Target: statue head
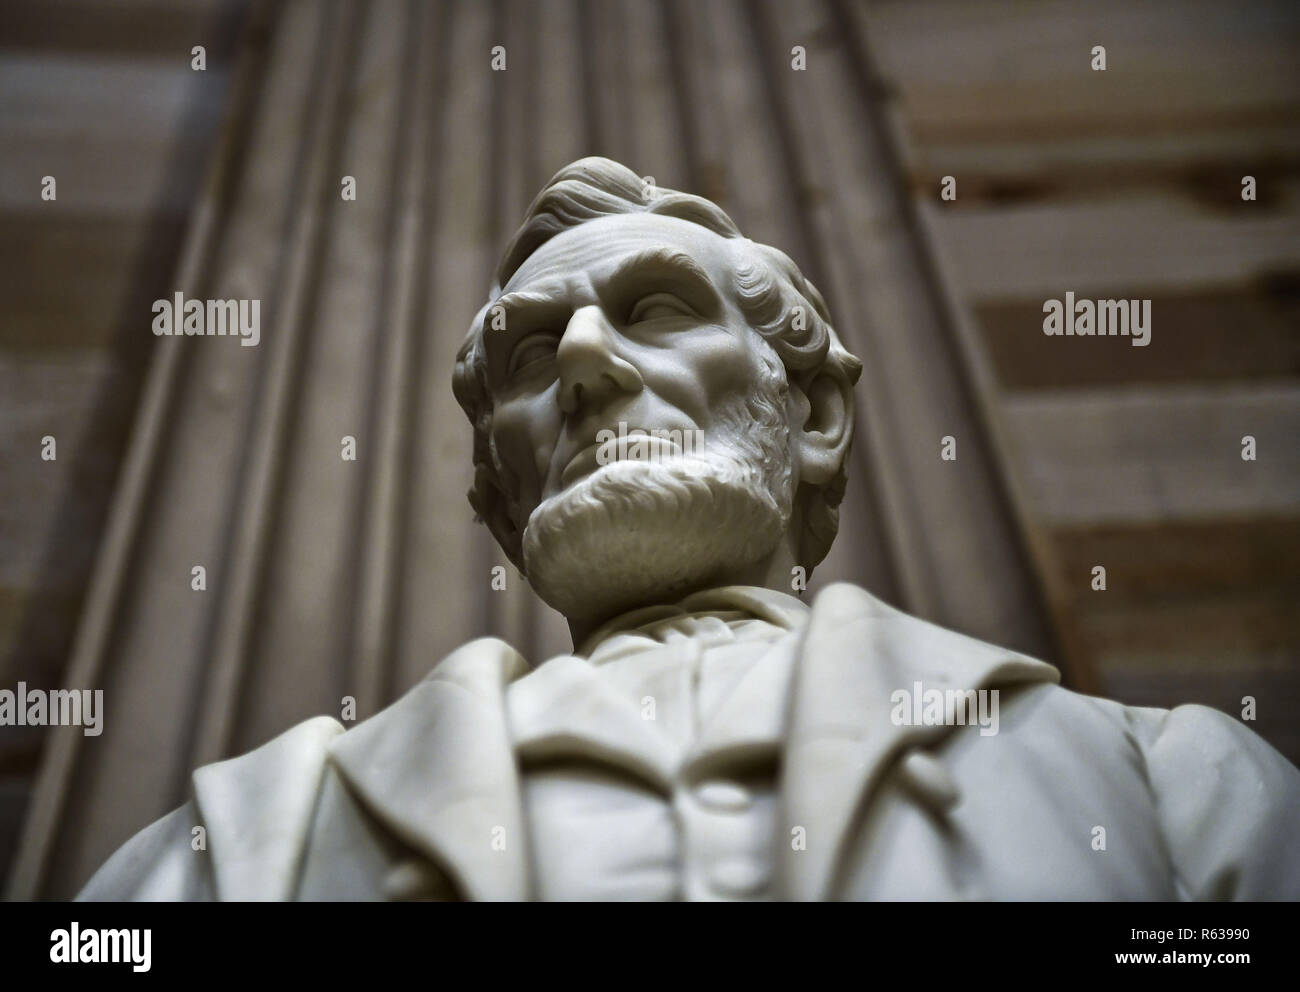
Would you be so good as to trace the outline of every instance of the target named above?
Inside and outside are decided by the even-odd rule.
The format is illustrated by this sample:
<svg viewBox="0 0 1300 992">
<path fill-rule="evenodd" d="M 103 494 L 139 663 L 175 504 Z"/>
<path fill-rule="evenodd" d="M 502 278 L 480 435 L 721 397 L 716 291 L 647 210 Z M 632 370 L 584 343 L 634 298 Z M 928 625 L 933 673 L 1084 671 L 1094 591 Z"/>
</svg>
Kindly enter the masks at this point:
<svg viewBox="0 0 1300 992">
<path fill-rule="evenodd" d="M 862 363 L 841 346 L 821 295 L 782 251 L 745 239 L 725 212 L 705 198 L 656 187 L 608 158 L 585 158 L 560 170 L 537 196 L 502 257 L 490 294 L 458 352 L 454 393 L 473 425 L 475 478 L 469 497 L 474 510 L 541 598 L 567 616 L 576 632 L 636 606 L 671 602 L 696 589 L 737 582 L 789 590 L 795 565 L 809 573 L 826 554 L 836 533 L 853 427 L 853 388 Z"/>
</svg>

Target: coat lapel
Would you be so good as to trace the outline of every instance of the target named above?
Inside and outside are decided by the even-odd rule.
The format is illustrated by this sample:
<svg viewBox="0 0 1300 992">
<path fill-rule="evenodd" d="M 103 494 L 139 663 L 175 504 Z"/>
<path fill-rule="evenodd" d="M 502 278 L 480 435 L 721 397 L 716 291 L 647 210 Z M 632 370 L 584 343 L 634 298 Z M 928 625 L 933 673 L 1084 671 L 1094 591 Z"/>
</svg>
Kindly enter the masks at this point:
<svg viewBox="0 0 1300 992">
<path fill-rule="evenodd" d="M 345 733 L 336 720 L 323 716 L 302 723 L 248 754 L 198 768 L 191 777 L 198 815 L 206 833 L 217 898 L 224 901 L 283 901 L 292 899 L 325 768 L 328 744 Z"/>
<path fill-rule="evenodd" d="M 784 738 L 792 673 L 800 643 L 799 633 L 792 631 L 769 644 L 750 642 L 740 645 L 746 650 L 761 654 L 703 723 L 697 739 L 691 748 L 687 764 L 696 768 L 743 760 L 748 754 L 765 754 L 779 747 Z"/>
<path fill-rule="evenodd" d="M 787 899 L 814 900 L 829 898 L 848 833 L 891 761 L 907 748 L 938 742 L 955 727 L 897 725 L 891 721 L 891 694 L 920 682 L 928 689 L 980 689 L 1029 682 L 1056 682 L 1060 674 L 1052 666 L 911 617 L 884 604 L 856 586 L 842 582 L 825 588 L 815 601 L 802 644 L 794 678 L 791 714 L 782 764 L 782 829 L 778 844 L 780 894 Z M 803 828 L 803 846 L 791 841 L 797 828 Z"/>
<path fill-rule="evenodd" d="M 635 775 L 669 793 L 681 755 L 671 739 L 644 716 L 632 700 L 613 689 L 589 661 L 575 656 L 559 656 L 547 662 L 512 686 L 508 698 L 509 722 L 520 761 L 574 758 L 606 764 Z"/>
<path fill-rule="evenodd" d="M 394 834 L 448 871 L 465 897 L 477 900 L 518 900 L 530 897 L 528 850 L 520 804 L 518 776 L 506 718 L 504 697 L 506 684 L 527 672 L 527 665 L 517 652 L 496 638 L 484 638 L 466 644 L 439 663 L 424 681 L 382 712 L 335 739 L 329 757 L 351 790 Z"/>
</svg>

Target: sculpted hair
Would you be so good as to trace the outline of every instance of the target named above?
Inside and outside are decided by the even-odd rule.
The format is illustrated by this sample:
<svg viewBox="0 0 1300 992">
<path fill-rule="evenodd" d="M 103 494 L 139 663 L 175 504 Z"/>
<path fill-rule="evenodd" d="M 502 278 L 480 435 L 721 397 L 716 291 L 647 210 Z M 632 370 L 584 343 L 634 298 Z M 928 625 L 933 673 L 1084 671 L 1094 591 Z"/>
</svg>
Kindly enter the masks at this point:
<svg viewBox="0 0 1300 992">
<path fill-rule="evenodd" d="M 706 198 L 653 186 L 626 167 L 603 157 L 579 159 L 559 171 L 544 187 L 527 210 L 525 220 L 504 251 L 487 303 L 477 314 L 458 353 L 453 378 L 453 391 L 474 429 L 473 458 L 476 476 L 468 498 L 478 518 L 485 522 L 512 562 L 522 570 L 521 535 L 514 524 L 513 483 L 496 453 L 491 436 L 492 401 L 482 343 L 484 317 L 511 277 L 532 253 L 557 234 L 599 217 L 643 213 L 673 217 L 700 225 L 730 241 L 733 251 L 736 301 L 746 319 L 781 362 L 788 382 L 805 389 L 818 375 L 829 372 L 853 385 L 861 374 L 861 361 L 843 348 L 832 328 L 824 298 L 783 251 L 746 239 L 724 211 Z M 797 504 L 802 507 L 803 530 L 797 545 L 798 563 L 810 571 L 827 553 L 838 529 L 838 508 L 845 492 L 847 452 L 834 479 L 820 487 L 801 483 Z"/>
</svg>

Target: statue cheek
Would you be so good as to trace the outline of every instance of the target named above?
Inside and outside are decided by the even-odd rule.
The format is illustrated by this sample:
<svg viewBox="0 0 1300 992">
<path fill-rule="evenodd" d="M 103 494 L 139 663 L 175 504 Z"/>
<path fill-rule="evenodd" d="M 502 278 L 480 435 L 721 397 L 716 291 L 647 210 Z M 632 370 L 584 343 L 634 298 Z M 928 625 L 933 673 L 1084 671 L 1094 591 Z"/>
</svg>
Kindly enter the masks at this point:
<svg viewBox="0 0 1300 992">
<path fill-rule="evenodd" d="M 713 421 L 720 410 L 729 410 L 753 396 L 763 388 L 763 379 L 748 361 L 733 352 L 726 358 L 700 366 L 698 374 L 694 377 L 688 406 L 684 409 L 699 423 Z"/>
<path fill-rule="evenodd" d="M 558 419 L 543 411 L 531 409 L 532 404 L 515 403 L 498 409 L 493 419 L 493 436 L 498 455 L 515 484 L 516 491 L 511 494 L 518 503 L 525 523 L 528 514 L 540 499 L 543 484 L 559 430 Z"/>
<path fill-rule="evenodd" d="M 746 326 L 735 328 L 719 329 L 719 333 L 700 340 L 696 356 L 696 363 L 701 379 L 714 397 L 750 392 L 760 380 L 761 359 L 756 349 L 760 343 L 755 332 Z"/>
<path fill-rule="evenodd" d="M 732 399 L 751 391 L 757 378 L 751 369 L 754 360 L 738 341 L 735 333 L 722 326 L 708 326 L 692 331 L 690 339 L 679 339 L 682 343 L 662 366 L 643 370 L 647 383 L 652 384 L 654 390 L 697 422 L 708 419 L 710 411 Z"/>
</svg>

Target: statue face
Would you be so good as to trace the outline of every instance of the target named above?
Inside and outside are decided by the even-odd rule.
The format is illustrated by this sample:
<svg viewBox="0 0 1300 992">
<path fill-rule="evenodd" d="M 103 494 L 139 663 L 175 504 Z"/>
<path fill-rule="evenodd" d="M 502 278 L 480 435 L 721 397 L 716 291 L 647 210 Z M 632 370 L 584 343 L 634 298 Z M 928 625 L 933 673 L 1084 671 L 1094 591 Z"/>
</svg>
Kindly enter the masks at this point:
<svg viewBox="0 0 1300 992">
<path fill-rule="evenodd" d="M 733 253 L 746 247 L 678 218 L 633 213 L 593 220 L 554 236 L 525 261 L 490 310 L 484 345 L 493 404 L 492 438 L 513 489 L 512 516 L 523 533 L 524 566 L 537 593 L 571 618 L 600 616 L 686 591 L 763 557 L 777 545 L 788 523 L 796 473 L 790 453 L 784 370 L 760 337 L 748 326 L 732 298 Z M 637 432 L 661 435 L 636 442 Z"/>
</svg>

